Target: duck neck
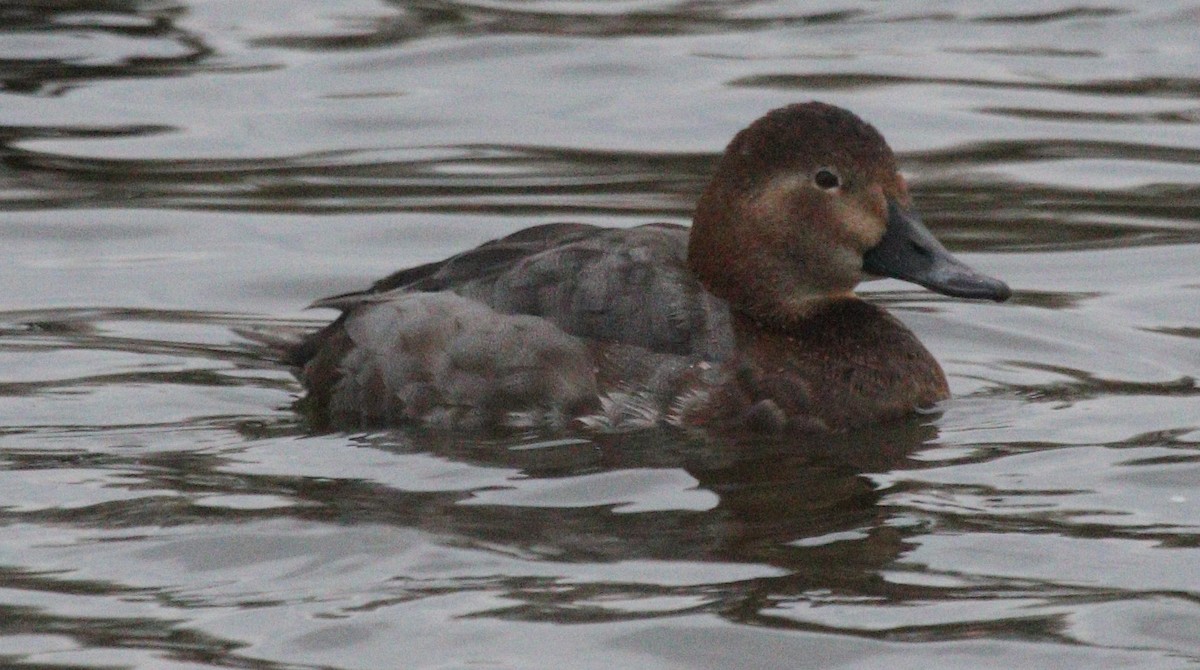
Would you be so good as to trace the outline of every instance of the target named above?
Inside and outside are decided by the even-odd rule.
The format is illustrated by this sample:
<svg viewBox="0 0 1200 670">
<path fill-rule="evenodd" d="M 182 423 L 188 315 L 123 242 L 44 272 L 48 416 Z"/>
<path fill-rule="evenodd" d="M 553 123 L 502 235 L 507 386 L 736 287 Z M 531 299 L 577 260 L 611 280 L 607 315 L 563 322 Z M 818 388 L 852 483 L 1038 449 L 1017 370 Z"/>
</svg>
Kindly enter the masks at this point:
<svg viewBox="0 0 1200 670">
<path fill-rule="evenodd" d="M 808 235 L 796 235 L 797 221 L 810 221 L 818 212 L 796 211 L 778 206 L 770 188 L 766 188 L 767 195 L 746 199 L 737 197 L 737 191 L 757 189 L 753 185 L 728 176 L 710 183 L 698 201 L 689 238 L 687 260 L 690 269 L 710 293 L 724 300 L 735 310 L 766 326 L 778 329 L 803 320 L 833 301 L 855 299 L 853 289 L 859 278 L 860 259 L 849 256 L 851 252 L 828 242 L 829 235 L 817 225 L 809 225 Z"/>
<path fill-rule="evenodd" d="M 784 309 L 778 306 L 761 309 L 745 309 L 731 304 L 731 313 L 734 319 L 735 330 L 743 333 L 752 331 L 765 335 L 786 338 L 792 338 L 822 324 L 827 319 L 845 310 L 850 303 L 859 304 L 867 304 L 852 292 L 841 295 L 799 298 L 788 301 Z"/>
</svg>

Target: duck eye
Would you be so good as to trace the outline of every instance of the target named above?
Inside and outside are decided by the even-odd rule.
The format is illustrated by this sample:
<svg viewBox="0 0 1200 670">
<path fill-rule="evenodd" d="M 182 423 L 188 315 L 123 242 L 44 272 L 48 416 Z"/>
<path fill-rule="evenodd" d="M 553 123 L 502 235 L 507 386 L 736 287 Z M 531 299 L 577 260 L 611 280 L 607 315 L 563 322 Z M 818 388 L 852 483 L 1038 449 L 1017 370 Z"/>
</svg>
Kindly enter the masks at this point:
<svg viewBox="0 0 1200 670">
<path fill-rule="evenodd" d="M 826 190 L 830 190 L 840 186 L 840 179 L 835 173 L 827 169 L 820 169 L 814 176 L 814 181 L 817 186 Z"/>
</svg>

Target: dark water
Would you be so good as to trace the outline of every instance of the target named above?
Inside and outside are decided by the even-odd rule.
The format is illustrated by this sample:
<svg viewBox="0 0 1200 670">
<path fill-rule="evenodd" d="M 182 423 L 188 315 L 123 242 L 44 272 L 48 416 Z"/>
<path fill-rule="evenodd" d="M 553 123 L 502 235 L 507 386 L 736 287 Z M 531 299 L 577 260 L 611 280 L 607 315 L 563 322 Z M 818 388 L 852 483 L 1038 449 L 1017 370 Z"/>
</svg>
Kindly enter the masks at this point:
<svg viewBox="0 0 1200 670">
<path fill-rule="evenodd" d="M 5 667 L 286 668 L 1179 668 L 1200 666 L 1200 41 L 1200 4 L 1183 2 L 371 2 L 91 0 L 0 4 L 0 664 Z M 955 252 L 1017 289 L 1005 306 L 948 300 L 893 281 L 863 287 L 907 322 L 946 366 L 956 398 L 910 424 L 841 437 L 778 443 L 688 443 L 668 435 L 485 443 L 410 433 L 310 436 L 289 409 L 299 385 L 237 329 L 313 327 L 331 315 L 301 311 L 309 301 L 537 222 L 568 220 L 627 226 L 651 220 L 684 221 L 719 151 L 735 131 L 771 107 L 813 97 L 849 107 L 877 125 L 900 153 L 925 218 Z"/>
</svg>

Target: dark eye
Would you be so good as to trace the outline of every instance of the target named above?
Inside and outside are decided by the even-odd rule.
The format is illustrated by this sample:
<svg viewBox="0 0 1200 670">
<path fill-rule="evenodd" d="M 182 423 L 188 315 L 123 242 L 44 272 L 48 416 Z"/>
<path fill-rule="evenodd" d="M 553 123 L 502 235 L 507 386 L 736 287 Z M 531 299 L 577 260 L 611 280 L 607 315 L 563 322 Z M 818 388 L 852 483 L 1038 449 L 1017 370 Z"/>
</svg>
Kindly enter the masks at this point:
<svg viewBox="0 0 1200 670">
<path fill-rule="evenodd" d="M 814 176 L 814 181 L 817 186 L 826 190 L 830 190 L 840 186 L 840 179 L 835 173 L 827 169 L 820 169 Z"/>
</svg>

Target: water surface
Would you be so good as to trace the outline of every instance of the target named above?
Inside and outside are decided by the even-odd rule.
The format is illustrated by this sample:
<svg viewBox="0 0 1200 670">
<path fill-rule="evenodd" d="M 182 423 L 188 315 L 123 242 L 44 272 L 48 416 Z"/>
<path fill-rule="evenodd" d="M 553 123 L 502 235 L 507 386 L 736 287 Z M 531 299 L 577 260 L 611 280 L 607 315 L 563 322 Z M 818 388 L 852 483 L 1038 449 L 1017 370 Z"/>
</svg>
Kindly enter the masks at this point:
<svg viewBox="0 0 1200 670">
<path fill-rule="evenodd" d="M 300 668 L 1176 668 L 1200 666 L 1200 78 L 1200 5 L 1186 2 L 381 2 L 88 1 L 0 6 L 0 662 L 7 667 Z M 485 440 L 402 431 L 314 436 L 290 409 L 300 386 L 242 330 L 316 328 L 332 314 L 302 310 L 310 301 L 538 222 L 570 220 L 625 227 L 653 220 L 683 222 L 725 142 L 768 108 L 814 98 L 849 107 L 878 126 L 898 151 L 924 218 L 952 250 L 1017 291 L 1004 306 L 951 300 L 893 281 L 865 284 L 863 293 L 898 314 L 945 365 L 955 398 L 914 421 L 845 436 L 770 442 L 692 441 L 672 434 Z"/>
</svg>

